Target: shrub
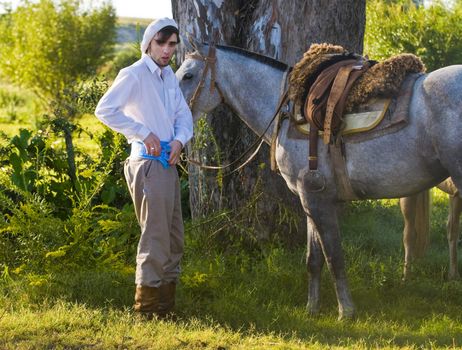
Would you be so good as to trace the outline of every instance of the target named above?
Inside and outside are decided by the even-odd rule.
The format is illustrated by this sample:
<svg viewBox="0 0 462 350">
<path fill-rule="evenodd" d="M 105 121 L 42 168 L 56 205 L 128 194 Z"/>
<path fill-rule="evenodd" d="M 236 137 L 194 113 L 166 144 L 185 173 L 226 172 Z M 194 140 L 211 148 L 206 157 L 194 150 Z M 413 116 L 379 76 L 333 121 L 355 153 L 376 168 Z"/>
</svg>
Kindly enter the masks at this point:
<svg viewBox="0 0 462 350">
<path fill-rule="evenodd" d="M 413 53 L 421 58 L 429 71 L 453 64 L 459 64 L 462 60 L 462 23 L 460 19 L 462 15 L 462 6 L 447 7 L 441 2 L 433 2 L 430 7 L 417 6 L 410 0 L 387 2 L 380 0 L 372 0 L 367 2 L 367 18 L 365 38 L 365 48 L 364 53 L 375 59 L 384 59 L 400 53 Z"/>
<path fill-rule="evenodd" d="M 127 156 L 122 136 L 107 129 L 104 133 L 96 137 L 101 152 L 95 156 L 82 154 L 77 148 L 77 184 L 75 188 L 65 170 L 68 165 L 65 159 L 66 153 L 63 147 L 62 136 L 53 123 L 49 123 L 41 130 L 34 132 L 22 129 L 19 134 L 11 138 L 3 137 L 6 141 L 0 147 L 0 166 L 2 170 L 0 181 L 0 206 L 2 214 L 0 221 L 0 270 L 14 271 L 18 273 L 37 273 L 42 274 L 64 269 L 107 267 L 112 268 L 122 267 L 126 261 L 133 258 L 136 246 L 135 241 L 139 230 L 133 210 L 127 203 L 131 202 L 121 175 L 122 160 Z"/>
<path fill-rule="evenodd" d="M 105 75 L 109 79 L 114 80 L 120 70 L 134 63 L 139 59 L 141 55 L 138 43 L 134 43 L 132 44 L 125 45 L 116 52 L 113 60 L 103 67 L 101 73 Z"/>
<path fill-rule="evenodd" d="M 115 11 L 111 6 L 106 4 L 88 11 L 83 9 L 81 0 L 62 0 L 58 2 L 51 0 L 41 0 L 37 3 L 25 1 L 20 4 L 16 10 L 0 17 L 0 74 L 12 82 L 31 89 L 47 101 L 53 100 L 62 95 L 63 91 L 78 80 L 93 75 L 100 64 L 106 61 L 111 52 L 115 36 Z"/>
</svg>

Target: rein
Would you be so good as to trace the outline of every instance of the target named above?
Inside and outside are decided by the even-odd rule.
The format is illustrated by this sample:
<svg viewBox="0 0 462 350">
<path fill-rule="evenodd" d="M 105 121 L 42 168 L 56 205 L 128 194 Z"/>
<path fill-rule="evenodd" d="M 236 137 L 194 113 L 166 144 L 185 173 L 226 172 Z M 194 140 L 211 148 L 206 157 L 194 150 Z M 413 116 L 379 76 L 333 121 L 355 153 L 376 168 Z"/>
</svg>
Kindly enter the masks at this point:
<svg viewBox="0 0 462 350">
<path fill-rule="evenodd" d="M 201 79 L 194 93 L 189 102 L 189 106 L 191 110 L 192 110 L 196 101 L 200 95 L 205 84 L 205 80 L 209 69 L 211 70 L 211 74 L 210 93 L 212 94 L 216 88 L 220 95 L 223 100 L 223 97 L 221 92 L 216 85 L 216 73 L 215 69 L 216 57 L 216 47 L 212 43 L 209 47 L 209 51 L 207 57 L 202 56 L 199 52 L 195 53 L 186 54 L 186 58 L 204 61 L 205 63 L 205 67 L 203 71 Z"/>
<path fill-rule="evenodd" d="M 288 98 L 288 91 L 286 88 L 286 82 L 289 70 L 288 68 L 284 73 L 284 76 L 281 87 L 281 96 L 275 112 L 268 125 L 262 133 L 258 137 L 238 158 L 231 162 L 222 166 L 206 165 L 198 161 L 188 157 L 186 160 L 191 164 L 195 165 L 201 168 L 213 170 L 222 170 L 230 167 L 239 162 L 256 146 L 257 146 L 254 152 L 243 163 L 226 175 L 229 175 L 241 169 L 249 163 L 256 155 L 264 142 L 264 137 L 271 125 L 277 117 L 282 107 Z M 222 101 L 224 101 L 223 95 L 216 82 L 216 48 L 212 43 L 209 47 L 208 57 L 204 57 L 198 52 L 186 54 L 186 58 L 204 61 L 205 65 L 200 81 L 189 102 L 189 107 L 192 110 L 204 87 L 208 71 L 210 70 L 211 74 L 210 89 L 210 93 L 213 93 L 215 88 L 220 94 Z"/>
</svg>

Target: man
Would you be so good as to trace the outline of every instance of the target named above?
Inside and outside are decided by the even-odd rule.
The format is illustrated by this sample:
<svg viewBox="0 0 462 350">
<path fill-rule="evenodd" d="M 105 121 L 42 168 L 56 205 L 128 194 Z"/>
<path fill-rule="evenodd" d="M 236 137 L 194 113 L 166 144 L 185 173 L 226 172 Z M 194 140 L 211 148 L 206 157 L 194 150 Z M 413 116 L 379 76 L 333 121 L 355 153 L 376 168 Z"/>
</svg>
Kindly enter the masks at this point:
<svg viewBox="0 0 462 350">
<path fill-rule="evenodd" d="M 131 145 L 131 156 L 126 160 L 124 171 L 141 231 L 137 252 L 135 310 L 151 318 L 154 314 L 162 318 L 172 312 L 175 302 L 175 291 L 180 271 L 180 260 L 183 253 L 184 237 L 178 173 L 175 166 L 179 160 L 180 153 L 185 144 L 191 139 L 193 132 L 192 116 L 182 94 L 175 76 L 168 64 L 179 42 L 178 26 L 173 19 L 163 18 L 152 22 L 146 29 L 141 44 L 142 58 L 132 65 L 121 70 L 111 87 L 98 103 L 95 113 L 100 120 L 114 130 L 123 134 Z"/>
</svg>

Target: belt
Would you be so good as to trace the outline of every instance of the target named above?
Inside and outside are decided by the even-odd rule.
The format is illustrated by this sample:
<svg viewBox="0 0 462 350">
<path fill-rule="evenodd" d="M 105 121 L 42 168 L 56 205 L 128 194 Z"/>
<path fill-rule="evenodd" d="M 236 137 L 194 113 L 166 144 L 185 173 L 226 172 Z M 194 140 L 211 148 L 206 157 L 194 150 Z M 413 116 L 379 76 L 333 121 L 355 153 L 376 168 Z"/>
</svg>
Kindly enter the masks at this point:
<svg viewBox="0 0 462 350">
<path fill-rule="evenodd" d="M 146 153 L 146 148 L 143 142 L 138 141 L 134 141 L 131 145 L 131 150 L 130 157 L 137 158 L 141 158 L 155 160 L 160 162 L 164 168 L 169 168 L 169 164 L 168 162 L 170 154 L 171 148 L 168 141 L 160 141 L 161 148 L 161 152 L 159 156 L 150 155 Z"/>
</svg>

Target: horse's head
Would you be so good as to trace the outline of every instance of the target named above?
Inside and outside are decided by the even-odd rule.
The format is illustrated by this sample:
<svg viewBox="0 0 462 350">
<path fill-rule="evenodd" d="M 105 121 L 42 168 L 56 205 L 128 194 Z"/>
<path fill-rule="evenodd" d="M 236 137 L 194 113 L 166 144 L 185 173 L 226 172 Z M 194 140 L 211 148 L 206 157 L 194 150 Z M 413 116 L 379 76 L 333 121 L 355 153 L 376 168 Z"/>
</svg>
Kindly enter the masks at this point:
<svg viewBox="0 0 462 350">
<path fill-rule="evenodd" d="M 219 105 L 222 101 L 222 97 L 217 85 L 215 73 L 216 66 L 215 47 L 207 44 L 203 44 L 198 42 L 191 37 L 187 40 L 183 40 L 188 50 L 194 52 L 186 55 L 186 59 L 177 71 L 176 76 L 180 83 L 180 87 L 186 100 L 190 105 L 194 118 L 200 115 L 200 113 L 206 113 L 211 111 Z"/>
</svg>

